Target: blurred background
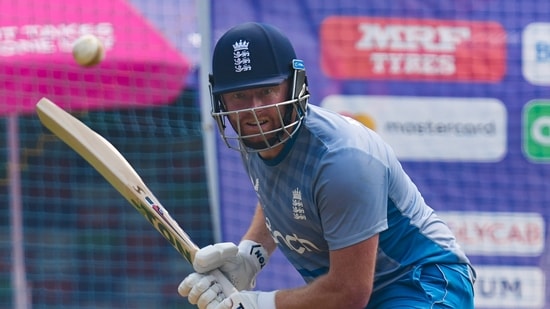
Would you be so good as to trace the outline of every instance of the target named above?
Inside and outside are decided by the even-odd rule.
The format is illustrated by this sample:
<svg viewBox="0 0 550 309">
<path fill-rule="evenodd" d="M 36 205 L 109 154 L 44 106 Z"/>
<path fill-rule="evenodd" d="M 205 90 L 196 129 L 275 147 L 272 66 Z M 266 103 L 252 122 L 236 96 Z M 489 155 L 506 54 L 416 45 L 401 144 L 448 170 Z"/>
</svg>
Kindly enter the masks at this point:
<svg viewBox="0 0 550 309">
<path fill-rule="evenodd" d="M 236 151 L 228 150 L 219 139 L 212 123 L 205 75 L 209 72 L 211 47 L 230 26 L 247 21 L 270 22 L 287 34 L 305 63 L 313 103 L 355 118 L 378 132 L 391 145 L 428 203 L 448 222 L 477 269 L 476 308 L 550 308 L 547 277 L 550 273 L 547 223 L 550 217 L 550 64 L 550 2 L 541 0 L 382 1 L 320 0 L 291 1 L 99 0 L 93 3 L 73 0 L 21 0 L 0 2 L 0 198 L 5 204 L 0 222 L 0 308 L 193 308 L 176 293 L 179 282 L 192 270 L 185 260 L 88 164 L 40 124 L 33 108 L 43 95 L 56 102 L 113 143 L 122 152 L 166 208 L 200 247 L 219 241 L 238 242 L 247 227 L 255 206 L 255 195 Z M 258 289 L 269 290 L 303 285 L 303 281 L 278 252 L 258 277 Z M 102 38 L 107 54 L 100 66 L 81 68 L 71 59 L 71 42 L 86 32 Z"/>
</svg>

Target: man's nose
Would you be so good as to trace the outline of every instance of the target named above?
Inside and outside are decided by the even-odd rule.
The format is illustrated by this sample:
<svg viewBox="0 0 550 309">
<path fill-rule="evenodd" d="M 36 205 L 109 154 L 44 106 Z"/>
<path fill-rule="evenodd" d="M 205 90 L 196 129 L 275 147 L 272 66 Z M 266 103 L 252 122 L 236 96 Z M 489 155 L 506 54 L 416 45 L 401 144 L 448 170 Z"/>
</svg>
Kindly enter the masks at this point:
<svg viewBox="0 0 550 309">
<path fill-rule="evenodd" d="M 254 108 L 263 106 L 263 100 L 258 96 L 255 95 L 251 97 L 251 107 L 253 107 Z"/>
</svg>

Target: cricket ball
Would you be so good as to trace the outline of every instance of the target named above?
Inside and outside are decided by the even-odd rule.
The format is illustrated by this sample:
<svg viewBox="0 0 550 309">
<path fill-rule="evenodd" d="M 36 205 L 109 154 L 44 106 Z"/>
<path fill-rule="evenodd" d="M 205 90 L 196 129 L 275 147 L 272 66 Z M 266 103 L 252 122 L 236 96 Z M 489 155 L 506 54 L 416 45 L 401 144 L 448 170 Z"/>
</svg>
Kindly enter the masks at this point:
<svg viewBox="0 0 550 309">
<path fill-rule="evenodd" d="M 80 37 L 73 43 L 73 47 L 72 52 L 73 57 L 78 64 L 84 67 L 90 67 L 94 66 L 98 64 L 103 60 L 105 56 L 105 52 L 104 47 L 101 41 L 95 36 L 91 34 L 87 34 Z"/>
</svg>

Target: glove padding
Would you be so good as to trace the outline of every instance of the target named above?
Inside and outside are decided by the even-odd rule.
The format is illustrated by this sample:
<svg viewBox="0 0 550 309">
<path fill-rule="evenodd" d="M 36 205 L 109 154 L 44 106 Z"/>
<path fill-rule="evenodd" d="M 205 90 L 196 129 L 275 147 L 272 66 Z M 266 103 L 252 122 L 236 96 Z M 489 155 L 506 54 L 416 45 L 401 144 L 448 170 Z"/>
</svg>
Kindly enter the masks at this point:
<svg viewBox="0 0 550 309">
<path fill-rule="evenodd" d="M 250 290 L 254 288 L 255 284 L 255 279 L 259 271 L 267 264 L 269 257 L 267 250 L 257 243 L 250 240 L 242 240 L 238 247 L 234 244 L 229 242 L 210 245 L 201 249 L 196 253 L 193 264 L 195 271 L 199 273 L 206 273 L 217 268 L 230 280 L 237 290 Z"/>
<path fill-rule="evenodd" d="M 267 292 L 262 292 L 242 291 L 233 294 L 229 297 L 224 300 L 214 309 L 276 309 L 275 302 L 275 295 L 277 291 Z"/>
<path fill-rule="evenodd" d="M 196 305 L 201 309 L 214 309 L 222 302 L 225 296 L 220 285 L 212 275 L 207 275 L 196 273 L 192 273 L 181 282 L 178 288 L 178 292 L 181 296 L 186 297 L 191 304 Z"/>
<path fill-rule="evenodd" d="M 275 309 L 275 295 L 276 291 L 268 292 L 259 292 L 243 291 L 235 293 L 226 298 L 219 283 L 216 280 L 214 276 L 206 274 L 192 273 L 184 279 L 178 288 L 180 296 L 187 297 L 190 304 L 197 305 L 199 309 Z"/>
</svg>

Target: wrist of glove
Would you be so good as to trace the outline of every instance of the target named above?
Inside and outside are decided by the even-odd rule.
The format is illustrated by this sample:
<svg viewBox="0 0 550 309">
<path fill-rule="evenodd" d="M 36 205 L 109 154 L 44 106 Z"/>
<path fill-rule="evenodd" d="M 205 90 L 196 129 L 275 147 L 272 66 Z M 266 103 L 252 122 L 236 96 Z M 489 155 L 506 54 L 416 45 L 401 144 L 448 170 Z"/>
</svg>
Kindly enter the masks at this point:
<svg viewBox="0 0 550 309">
<path fill-rule="evenodd" d="M 199 273 L 206 273 L 218 267 L 222 273 L 230 280 L 237 290 L 252 290 L 255 286 L 255 279 L 260 270 L 266 265 L 269 260 L 269 256 L 267 250 L 259 244 L 250 240 L 242 240 L 238 247 L 231 243 L 220 243 L 208 246 L 199 250 L 195 256 L 193 267 Z"/>
<path fill-rule="evenodd" d="M 253 241 L 247 240 L 240 241 L 238 248 L 238 252 L 235 259 L 231 259 L 219 268 L 221 272 L 225 274 L 228 278 L 239 291 L 244 290 L 251 290 L 255 287 L 256 281 L 256 276 L 267 263 L 269 259 L 269 255 L 263 246 Z"/>
<path fill-rule="evenodd" d="M 261 292 L 244 291 L 235 293 L 230 296 L 224 300 L 215 308 L 218 309 L 276 309 L 275 302 L 275 296 L 277 291 L 267 292 Z"/>
<path fill-rule="evenodd" d="M 199 309 L 276 309 L 275 304 L 275 295 L 277 291 L 267 292 L 245 291 L 234 293 L 226 298 L 220 285 L 213 276 L 206 274 L 192 273 L 182 281 L 178 289 L 179 294 L 184 297 L 187 297 L 189 302 L 194 305 L 197 305 Z"/>
</svg>

